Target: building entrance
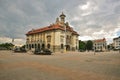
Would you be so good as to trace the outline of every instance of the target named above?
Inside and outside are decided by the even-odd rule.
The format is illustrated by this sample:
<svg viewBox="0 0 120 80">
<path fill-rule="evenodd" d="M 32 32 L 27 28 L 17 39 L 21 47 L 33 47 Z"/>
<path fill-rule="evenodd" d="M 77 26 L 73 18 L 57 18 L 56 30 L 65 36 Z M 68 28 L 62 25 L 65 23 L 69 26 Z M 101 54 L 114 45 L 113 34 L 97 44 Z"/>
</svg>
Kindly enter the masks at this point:
<svg viewBox="0 0 120 80">
<path fill-rule="evenodd" d="M 70 51 L 70 45 L 66 45 L 66 50 L 69 51 Z"/>
</svg>

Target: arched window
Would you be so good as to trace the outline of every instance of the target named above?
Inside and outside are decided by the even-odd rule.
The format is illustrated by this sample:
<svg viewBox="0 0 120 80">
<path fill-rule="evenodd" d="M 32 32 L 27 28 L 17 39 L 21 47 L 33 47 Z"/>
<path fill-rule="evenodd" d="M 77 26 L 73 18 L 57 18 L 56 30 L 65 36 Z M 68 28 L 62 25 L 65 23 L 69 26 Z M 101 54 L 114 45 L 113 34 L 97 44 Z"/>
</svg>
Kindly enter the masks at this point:
<svg viewBox="0 0 120 80">
<path fill-rule="evenodd" d="M 26 48 L 28 48 L 28 46 L 30 45 L 26 44 Z"/>
<path fill-rule="evenodd" d="M 44 43 L 43 45 L 42 43 L 42 49 L 46 48 L 45 47 Z"/>
<path fill-rule="evenodd" d="M 62 45 L 61 43 L 61 49 L 65 48 L 64 47 L 63 43 Z"/>
<path fill-rule="evenodd" d="M 47 42 L 51 42 L 51 36 L 49 36 L 51 35 L 47 36 Z"/>
<path fill-rule="evenodd" d="M 35 44 L 35 48 L 37 48 L 37 44 Z"/>
<path fill-rule="evenodd" d="M 31 44 L 29 44 L 29 48 L 31 51 Z"/>
<path fill-rule="evenodd" d="M 32 43 L 32 48 L 34 48 L 34 45 Z"/>
<path fill-rule="evenodd" d="M 50 48 L 50 44 L 48 44 L 47 46 L 48 50 Z"/>
<path fill-rule="evenodd" d="M 40 44 L 38 44 L 38 49 L 40 49 Z"/>
</svg>

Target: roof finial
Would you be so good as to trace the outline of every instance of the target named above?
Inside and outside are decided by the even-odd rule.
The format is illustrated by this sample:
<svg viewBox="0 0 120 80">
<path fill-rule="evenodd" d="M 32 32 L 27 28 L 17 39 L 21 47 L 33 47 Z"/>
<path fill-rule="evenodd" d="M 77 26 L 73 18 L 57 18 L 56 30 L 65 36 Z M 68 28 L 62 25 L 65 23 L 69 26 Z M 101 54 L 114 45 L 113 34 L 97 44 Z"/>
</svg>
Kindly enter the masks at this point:
<svg viewBox="0 0 120 80">
<path fill-rule="evenodd" d="M 62 12 L 63 13 L 59 16 L 61 17 L 64 16 L 62 17 L 66 17 L 64 13 Z"/>
<path fill-rule="evenodd" d="M 61 15 L 60 14 L 61 23 L 64 24 L 66 15 L 64 15 L 63 11 Z"/>
<path fill-rule="evenodd" d="M 62 10 L 62 16 L 64 14 Z"/>
<path fill-rule="evenodd" d="M 57 25 L 59 22 L 59 18 L 57 16 L 56 21 Z"/>
</svg>

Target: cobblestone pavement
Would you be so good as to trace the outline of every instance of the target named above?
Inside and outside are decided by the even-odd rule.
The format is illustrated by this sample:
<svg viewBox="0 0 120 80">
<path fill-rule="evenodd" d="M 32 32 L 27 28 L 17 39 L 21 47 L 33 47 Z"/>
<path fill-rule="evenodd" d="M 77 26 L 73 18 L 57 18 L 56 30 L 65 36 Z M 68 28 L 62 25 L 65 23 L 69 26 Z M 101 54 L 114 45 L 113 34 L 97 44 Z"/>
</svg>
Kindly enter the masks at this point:
<svg viewBox="0 0 120 80">
<path fill-rule="evenodd" d="M 0 51 L 0 80 L 120 80 L 120 53 L 116 52 L 100 52 L 95 54 L 95 56 L 93 52 L 76 52 L 58 53 L 54 53 L 51 55 L 35 55 L 30 52 L 24 53 L 14 53 L 11 51 Z"/>
</svg>

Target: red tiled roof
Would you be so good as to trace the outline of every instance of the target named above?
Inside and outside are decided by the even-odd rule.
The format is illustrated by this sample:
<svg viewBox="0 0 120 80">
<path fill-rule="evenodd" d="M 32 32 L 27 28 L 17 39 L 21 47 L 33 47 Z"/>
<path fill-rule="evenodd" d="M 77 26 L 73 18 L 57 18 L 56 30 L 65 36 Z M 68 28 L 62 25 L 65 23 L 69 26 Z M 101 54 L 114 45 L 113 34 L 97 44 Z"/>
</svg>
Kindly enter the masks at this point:
<svg viewBox="0 0 120 80">
<path fill-rule="evenodd" d="M 107 40 L 104 38 L 103 39 L 99 39 L 93 41 L 95 42 L 103 42 Z"/>
<path fill-rule="evenodd" d="M 44 32 L 44 31 L 57 30 L 57 29 L 65 31 L 63 30 L 65 30 L 63 26 L 62 28 L 61 26 L 57 24 L 54 24 L 43 28 L 37 29 L 32 30 L 26 33 L 26 35 L 34 34 Z M 68 27 L 67 25 L 66 30 L 72 32 L 72 34 L 79 35 L 76 31 L 74 31 L 69 25 Z"/>
</svg>

